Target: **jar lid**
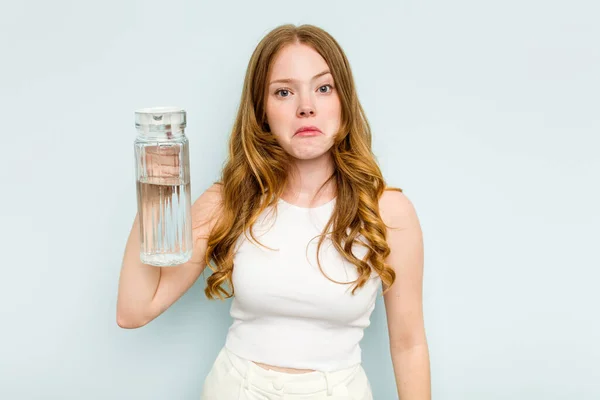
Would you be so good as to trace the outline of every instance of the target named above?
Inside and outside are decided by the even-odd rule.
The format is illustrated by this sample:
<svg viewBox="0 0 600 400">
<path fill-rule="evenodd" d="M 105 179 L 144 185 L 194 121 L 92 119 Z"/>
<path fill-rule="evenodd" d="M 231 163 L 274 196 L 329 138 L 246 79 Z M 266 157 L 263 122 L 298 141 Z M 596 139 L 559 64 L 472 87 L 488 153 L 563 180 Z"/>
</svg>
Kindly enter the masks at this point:
<svg viewBox="0 0 600 400">
<path fill-rule="evenodd" d="M 150 108 L 143 108 L 135 111 L 135 125 L 137 129 L 146 132 L 155 132 L 178 131 L 183 130 L 186 126 L 186 112 L 184 109 L 177 107 L 152 107 Z"/>
</svg>

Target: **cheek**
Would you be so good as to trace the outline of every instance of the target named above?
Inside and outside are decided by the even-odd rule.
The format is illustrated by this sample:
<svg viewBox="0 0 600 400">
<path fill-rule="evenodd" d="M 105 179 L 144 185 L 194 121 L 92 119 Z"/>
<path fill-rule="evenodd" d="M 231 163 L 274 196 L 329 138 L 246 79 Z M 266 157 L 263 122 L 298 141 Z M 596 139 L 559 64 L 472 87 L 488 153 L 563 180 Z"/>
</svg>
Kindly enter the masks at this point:
<svg viewBox="0 0 600 400">
<path fill-rule="evenodd" d="M 291 109 L 293 111 L 291 106 L 285 103 L 276 104 L 268 105 L 266 109 L 267 118 L 270 123 L 276 124 L 277 122 L 284 121 L 289 118 L 289 114 Z"/>
<path fill-rule="evenodd" d="M 321 106 L 323 106 L 323 110 L 327 115 L 330 118 L 336 118 L 334 117 L 340 118 L 341 114 L 341 103 L 339 99 L 340 98 L 336 96 L 331 98 L 326 102 Z"/>
<path fill-rule="evenodd" d="M 330 103 L 323 111 L 329 124 L 331 128 L 336 129 L 340 127 L 341 121 L 341 105 L 338 103 Z"/>
</svg>

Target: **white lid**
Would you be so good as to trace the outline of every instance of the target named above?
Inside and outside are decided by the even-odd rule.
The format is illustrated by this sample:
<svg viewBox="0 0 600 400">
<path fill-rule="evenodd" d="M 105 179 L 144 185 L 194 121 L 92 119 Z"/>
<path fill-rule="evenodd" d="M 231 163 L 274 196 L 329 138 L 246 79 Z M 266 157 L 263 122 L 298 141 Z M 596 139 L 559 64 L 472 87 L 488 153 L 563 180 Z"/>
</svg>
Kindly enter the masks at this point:
<svg viewBox="0 0 600 400">
<path fill-rule="evenodd" d="M 135 111 L 135 125 L 137 129 L 145 131 L 176 131 L 183 130 L 186 126 L 186 112 L 184 109 L 177 107 L 153 107 L 149 108 L 143 108 Z"/>
</svg>

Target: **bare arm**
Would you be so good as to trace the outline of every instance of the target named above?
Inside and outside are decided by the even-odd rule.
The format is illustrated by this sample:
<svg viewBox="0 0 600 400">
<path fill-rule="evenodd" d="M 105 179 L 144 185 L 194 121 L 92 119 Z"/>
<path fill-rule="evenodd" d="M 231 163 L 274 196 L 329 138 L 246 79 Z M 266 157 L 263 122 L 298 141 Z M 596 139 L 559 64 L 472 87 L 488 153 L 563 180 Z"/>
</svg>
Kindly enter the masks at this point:
<svg viewBox="0 0 600 400">
<path fill-rule="evenodd" d="M 117 324 L 123 328 L 136 328 L 146 325 L 165 311 L 187 291 L 195 282 L 206 266 L 205 261 L 208 235 L 219 215 L 221 198 L 219 185 L 213 185 L 198 198 L 192 206 L 193 251 L 192 258 L 187 262 L 177 267 L 158 267 L 142 263 L 140 257 L 139 216 L 136 215 L 125 249 L 120 275 L 117 304 Z"/>
<path fill-rule="evenodd" d="M 380 200 L 380 209 L 382 218 L 387 226 L 387 238 L 391 251 L 386 262 L 392 266 L 396 273 L 396 281 L 384 296 L 392 361 L 399 398 L 403 400 L 431 400 L 431 385 L 429 353 L 424 324 L 422 293 L 424 261 L 424 249 L 421 226 L 413 204 L 402 192 L 386 191 Z"/>
</svg>

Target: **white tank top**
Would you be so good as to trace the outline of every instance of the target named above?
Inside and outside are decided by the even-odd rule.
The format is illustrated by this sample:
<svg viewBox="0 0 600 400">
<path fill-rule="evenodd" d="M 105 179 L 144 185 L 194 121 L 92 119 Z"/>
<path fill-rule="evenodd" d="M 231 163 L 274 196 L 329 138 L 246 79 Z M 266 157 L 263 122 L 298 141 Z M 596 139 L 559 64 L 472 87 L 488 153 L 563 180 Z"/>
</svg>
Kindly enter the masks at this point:
<svg viewBox="0 0 600 400">
<path fill-rule="evenodd" d="M 352 295 L 353 284 L 338 284 L 327 279 L 319 269 L 316 260 L 318 238 L 332 213 L 336 199 L 315 208 L 304 208 L 279 200 L 276 208 L 267 209 L 259 218 L 254 227 L 254 233 L 260 243 L 275 250 L 266 249 L 241 235 L 236 245 L 232 279 L 236 293 L 231 304 L 230 314 L 233 320 L 228 332 L 225 346 L 232 352 L 245 359 L 280 367 L 326 371 L 330 372 L 361 363 L 361 349 L 359 344 L 370 319 L 381 284 L 380 278 L 374 270 L 366 284 Z M 320 259 L 322 268 L 329 277 L 339 282 L 352 282 L 359 276 L 356 267 L 341 256 L 327 237 L 321 248 Z M 363 257 L 367 250 L 364 246 L 355 244 L 353 252 L 359 258 Z"/>
</svg>

